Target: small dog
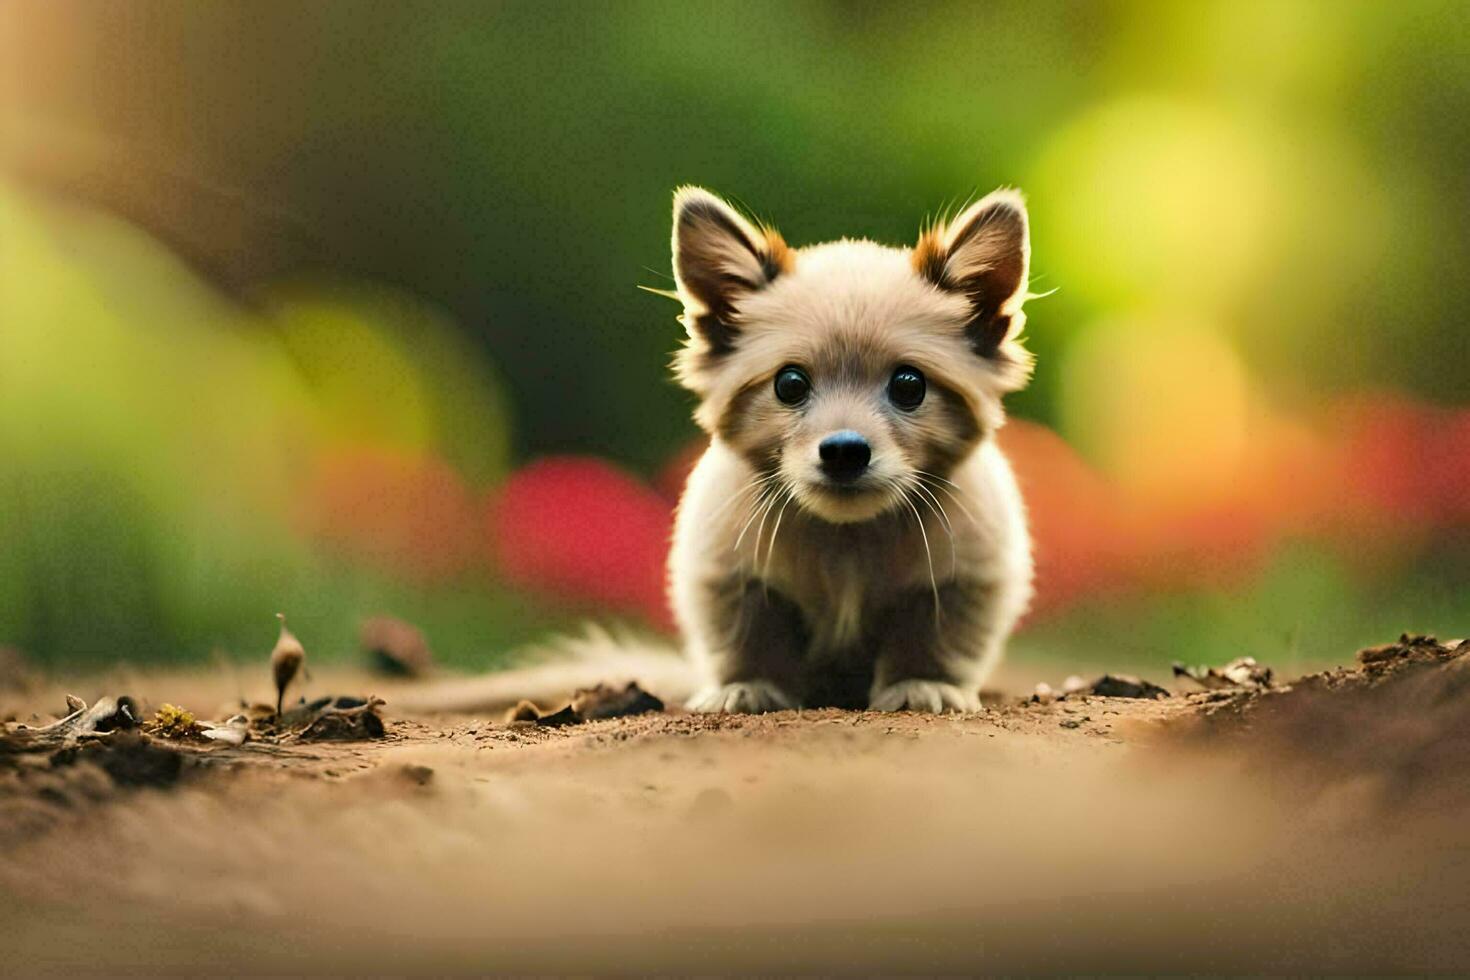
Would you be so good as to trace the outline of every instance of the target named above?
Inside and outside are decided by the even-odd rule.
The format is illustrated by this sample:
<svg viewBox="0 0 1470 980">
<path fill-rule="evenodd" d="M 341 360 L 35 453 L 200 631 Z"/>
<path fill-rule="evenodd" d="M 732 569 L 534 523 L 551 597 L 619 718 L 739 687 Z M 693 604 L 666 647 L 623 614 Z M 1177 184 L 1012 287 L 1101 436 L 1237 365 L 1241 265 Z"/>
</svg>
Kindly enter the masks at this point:
<svg viewBox="0 0 1470 980">
<path fill-rule="evenodd" d="M 670 593 L 687 654 L 594 627 L 523 653 L 518 668 L 406 690 L 394 697 L 399 709 L 469 712 L 529 701 L 559 703 L 574 689 L 631 680 L 702 712 L 755 712 L 802 705 L 938 712 L 978 708 L 978 688 L 1003 654 L 1004 643 L 1031 598 L 1032 563 L 1024 510 L 1012 473 L 992 436 L 1004 420 L 1001 398 L 1028 381 L 1032 360 L 1020 342 L 1029 258 L 1027 214 L 1019 194 L 999 190 L 923 234 L 911 250 L 847 240 L 796 250 L 707 191 L 684 187 L 675 196 L 672 257 L 688 340 L 676 358 L 676 375 L 700 400 L 695 419 L 711 436 L 680 501 L 669 565 Z"/>
<path fill-rule="evenodd" d="M 910 250 L 850 239 L 794 250 L 773 229 L 754 224 L 708 191 L 686 186 L 674 196 L 673 263 L 688 341 L 674 361 L 677 379 L 700 398 L 695 418 L 711 439 L 680 500 L 669 567 L 672 600 L 688 653 L 704 676 L 689 708 L 709 712 L 759 712 L 805 705 L 935 712 L 978 709 L 978 691 L 1031 598 L 1032 560 L 1024 509 L 1012 472 L 992 436 L 1004 420 L 1002 396 L 1026 384 L 1033 360 L 1020 342 L 1029 263 L 1028 217 L 1020 194 L 1000 189 L 924 233 Z"/>
</svg>

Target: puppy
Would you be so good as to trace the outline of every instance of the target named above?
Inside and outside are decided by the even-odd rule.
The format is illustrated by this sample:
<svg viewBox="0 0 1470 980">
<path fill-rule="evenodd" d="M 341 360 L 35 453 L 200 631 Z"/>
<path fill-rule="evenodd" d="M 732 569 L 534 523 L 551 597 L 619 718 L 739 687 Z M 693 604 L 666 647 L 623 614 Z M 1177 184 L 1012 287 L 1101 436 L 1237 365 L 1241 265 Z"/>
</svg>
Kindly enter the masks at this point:
<svg viewBox="0 0 1470 980">
<path fill-rule="evenodd" d="M 1032 560 L 1023 502 L 994 434 L 1003 421 L 1002 397 L 1026 384 L 1033 360 L 1020 342 L 1029 263 L 1028 217 L 1020 194 L 1000 189 L 929 230 L 909 250 L 849 239 L 797 249 L 705 190 L 686 186 L 674 196 L 673 265 L 688 339 L 674 360 L 676 377 L 700 399 L 694 417 L 711 439 L 681 498 L 668 568 L 674 611 L 702 684 L 688 706 L 705 712 L 757 712 L 802 706 L 937 711 L 977 709 L 979 687 L 1003 655 L 1004 645 L 1031 597 Z"/>
</svg>

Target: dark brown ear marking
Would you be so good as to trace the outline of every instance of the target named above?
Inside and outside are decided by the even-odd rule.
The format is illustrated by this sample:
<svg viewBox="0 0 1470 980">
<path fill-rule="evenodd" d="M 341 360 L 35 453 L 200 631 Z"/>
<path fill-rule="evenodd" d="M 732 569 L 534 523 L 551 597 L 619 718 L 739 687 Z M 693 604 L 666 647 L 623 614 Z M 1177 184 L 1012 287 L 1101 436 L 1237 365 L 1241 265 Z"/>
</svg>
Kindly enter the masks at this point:
<svg viewBox="0 0 1470 980">
<path fill-rule="evenodd" d="M 733 348 L 736 330 L 732 320 L 739 296 L 763 288 L 790 268 L 791 252 L 777 231 L 752 225 L 722 200 L 699 188 L 685 187 L 676 192 L 673 237 L 674 273 L 686 307 L 685 323 L 692 335 L 705 341 L 709 354 L 724 354 Z"/>
<path fill-rule="evenodd" d="M 1018 192 L 1003 190 L 994 192 L 968 208 L 951 222 L 924 232 L 912 252 L 912 262 L 917 273 L 941 289 L 960 291 L 969 299 L 973 313 L 965 331 L 974 350 L 983 357 L 995 358 L 1011 327 L 1012 316 L 1017 305 L 1013 301 L 1026 287 L 1029 258 L 1029 235 L 1026 210 Z"/>
</svg>

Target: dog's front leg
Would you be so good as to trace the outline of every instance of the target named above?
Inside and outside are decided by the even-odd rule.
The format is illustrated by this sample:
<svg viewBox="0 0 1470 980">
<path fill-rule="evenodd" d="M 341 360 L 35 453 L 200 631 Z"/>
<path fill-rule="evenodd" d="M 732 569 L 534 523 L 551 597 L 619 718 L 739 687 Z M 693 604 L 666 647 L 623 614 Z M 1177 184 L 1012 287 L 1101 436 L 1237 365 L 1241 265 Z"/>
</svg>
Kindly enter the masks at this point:
<svg viewBox="0 0 1470 980">
<path fill-rule="evenodd" d="M 938 713 L 948 711 L 975 711 L 980 707 L 975 681 L 977 666 L 985 661 L 996 643 L 1003 643 L 1004 633 L 987 613 L 994 591 L 976 582 L 951 582 L 934 589 L 916 589 L 906 592 L 876 617 L 866 642 L 876 659 L 870 706 L 876 710 L 909 710 Z"/>
<path fill-rule="evenodd" d="M 696 694 L 688 705 L 691 710 L 705 712 L 755 713 L 798 707 L 798 685 L 809 634 L 799 608 L 789 599 L 759 582 L 733 578 L 710 586 L 704 609 L 711 620 L 707 634 L 711 638 L 709 657 L 715 669 L 715 683 Z"/>
</svg>

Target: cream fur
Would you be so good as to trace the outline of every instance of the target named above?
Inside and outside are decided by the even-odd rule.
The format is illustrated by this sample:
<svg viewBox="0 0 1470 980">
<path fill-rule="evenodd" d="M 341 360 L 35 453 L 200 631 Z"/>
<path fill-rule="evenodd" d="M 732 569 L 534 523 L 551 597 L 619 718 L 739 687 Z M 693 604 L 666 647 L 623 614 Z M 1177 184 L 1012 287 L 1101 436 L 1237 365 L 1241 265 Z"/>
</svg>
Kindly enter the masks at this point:
<svg viewBox="0 0 1470 980">
<path fill-rule="evenodd" d="M 790 251 L 773 280 L 716 297 L 727 311 L 734 347 L 713 357 L 696 319 L 712 305 L 680 284 L 690 336 L 676 363 L 677 375 L 702 398 L 695 417 L 713 439 L 693 472 L 680 504 L 669 567 L 671 595 L 688 653 L 704 678 L 705 688 L 690 704 L 700 710 L 767 710 L 797 700 L 766 677 L 746 678 L 737 653 L 743 621 L 727 622 L 717 582 L 748 581 L 794 602 L 810 635 L 806 655 L 812 662 L 865 656 L 858 648 L 891 603 L 932 590 L 939 624 L 933 653 L 943 678 L 902 676 L 878 658 L 869 699 L 872 707 L 934 710 L 976 707 L 975 692 L 1003 655 L 1004 643 L 1031 597 L 1032 562 L 1023 504 L 1009 466 L 990 434 L 1003 422 L 1002 395 L 1025 385 L 1032 362 L 1019 341 L 1029 251 L 1020 196 L 1004 190 L 977 203 L 939 233 L 946 279 L 963 280 L 1020 264 L 1020 280 L 993 304 L 1011 320 L 997 357 L 977 355 L 965 333 L 976 307 L 963 291 L 938 285 L 917 272 L 912 251 L 852 239 Z M 824 492 L 816 448 L 823 436 L 839 429 L 859 430 L 872 445 L 871 492 L 850 498 Z M 677 221 L 675 253 L 712 255 L 748 283 L 760 265 L 760 240 L 748 222 L 734 225 L 747 240 L 728 241 L 727 226 Z M 910 365 L 961 400 L 969 417 L 947 416 L 935 397 L 910 414 L 894 413 L 881 381 L 897 365 Z M 768 389 L 781 365 L 821 365 L 841 362 L 825 377 L 813 367 L 814 395 L 798 412 L 780 404 Z M 945 473 L 926 480 L 917 461 L 973 424 L 982 435 Z M 749 457 L 767 443 L 779 461 L 766 473 Z M 694 196 L 707 208 L 717 197 L 685 189 L 675 207 Z M 940 595 L 959 596 L 954 614 L 943 615 Z M 987 220 L 998 204 L 1011 225 Z"/>
</svg>

